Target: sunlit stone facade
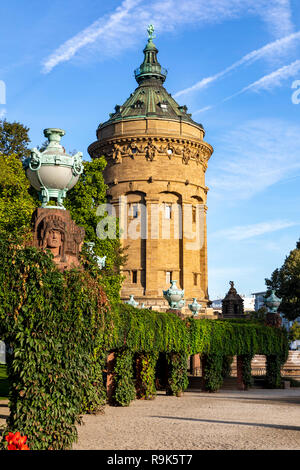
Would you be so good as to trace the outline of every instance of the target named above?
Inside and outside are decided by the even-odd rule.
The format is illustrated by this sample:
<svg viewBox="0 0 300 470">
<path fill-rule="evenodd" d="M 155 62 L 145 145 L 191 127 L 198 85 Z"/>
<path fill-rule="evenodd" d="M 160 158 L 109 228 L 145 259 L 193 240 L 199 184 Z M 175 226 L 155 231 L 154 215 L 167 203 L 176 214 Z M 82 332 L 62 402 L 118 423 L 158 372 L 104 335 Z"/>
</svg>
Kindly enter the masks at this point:
<svg viewBox="0 0 300 470">
<path fill-rule="evenodd" d="M 205 309 L 208 301 L 206 214 L 207 189 L 205 182 L 205 173 L 213 148 L 204 141 L 205 132 L 202 125 L 193 121 L 185 106 L 179 106 L 163 86 L 167 71 L 163 70 L 157 60 L 157 51 L 151 33 L 144 51 L 144 61 L 135 74 L 138 86 L 122 106 L 116 106 L 108 121 L 100 124 L 97 130 L 97 140 L 88 147 L 92 159 L 104 155 L 107 161 L 107 166 L 104 172 L 105 181 L 108 186 L 108 198 L 115 208 L 123 230 L 122 244 L 126 248 L 127 262 L 124 268 L 125 280 L 121 294 L 122 299 L 128 299 L 131 294 L 142 305 L 165 309 L 167 304 L 163 297 L 162 290 L 169 287 L 171 278 L 178 281 L 177 285 L 185 290 L 186 306 L 195 296 Z"/>
</svg>

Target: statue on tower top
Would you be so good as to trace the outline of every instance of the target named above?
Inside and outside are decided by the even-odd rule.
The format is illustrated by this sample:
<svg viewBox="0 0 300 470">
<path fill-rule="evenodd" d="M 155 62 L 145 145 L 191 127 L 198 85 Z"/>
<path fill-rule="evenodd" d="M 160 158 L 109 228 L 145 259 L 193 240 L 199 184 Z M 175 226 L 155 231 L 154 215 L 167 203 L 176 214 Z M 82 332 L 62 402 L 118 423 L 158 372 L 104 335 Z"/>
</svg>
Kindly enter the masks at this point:
<svg viewBox="0 0 300 470">
<path fill-rule="evenodd" d="M 148 34 L 149 36 L 149 40 L 151 40 L 155 38 L 156 36 L 154 34 L 154 26 L 151 24 L 150 24 L 147 29 Z"/>
</svg>

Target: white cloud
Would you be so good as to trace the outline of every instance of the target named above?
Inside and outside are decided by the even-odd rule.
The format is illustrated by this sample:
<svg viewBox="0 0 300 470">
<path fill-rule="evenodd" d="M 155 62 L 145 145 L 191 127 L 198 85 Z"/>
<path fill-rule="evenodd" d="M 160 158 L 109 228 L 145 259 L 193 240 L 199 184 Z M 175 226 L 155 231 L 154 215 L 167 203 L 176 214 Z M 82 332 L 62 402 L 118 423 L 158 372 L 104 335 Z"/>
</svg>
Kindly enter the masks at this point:
<svg viewBox="0 0 300 470">
<path fill-rule="evenodd" d="M 112 13 L 98 19 L 92 24 L 62 44 L 48 57 L 43 62 L 43 72 L 48 73 L 60 63 L 68 61 L 78 55 L 83 48 L 85 58 L 91 50 L 96 49 L 98 59 L 120 53 L 137 42 L 149 23 L 152 23 L 161 34 L 177 29 L 182 26 L 193 25 L 200 28 L 208 24 L 219 23 L 226 20 L 254 14 L 262 17 L 265 22 L 278 24 L 279 12 L 287 11 L 289 2 L 281 0 L 256 0 L 253 7 L 253 0 L 202 0 L 152 0 L 148 1 L 142 0 L 124 0 L 120 6 Z M 288 25 L 286 24 L 282 30 L 288 31 Z M 274 12 L 268 16 L 268 11 Z M 276 34 L 282 35 L 282 31 Z"/>
<path fill-rule="evenodd" d="M 237 201 L 241 199 L 247 199 L 275 184 L 292 176 L 300 175 L 300 160 L 299 156 L 300 140 L 300 125 L 278 119 L 266 118 L 246 122 L 224 135 L 217 144 L 214 153 L 207 170 L 207 184 L 211 188 L 210 199 Z"/>
<path fill-rule="evenodd" d="M 260 223 L 241 226 L 237 226 L 229 229 L 225 229 L 214 233 L 212 236 L 220 238 L 225 238 L 229 240 L 235 241 L 239 241 L 255 237 L 294 226 L 300 223 L 286 221 L 282 220 L 274 220 L 276 221 L 264 222 Z"/>
<path fill-rule="evenodd" d="M 290 0 L 270 0 L 266 5 L 261 4 L 258 11 L 263 20 L 266 24 L 270 32 L 276 37 L 280 37 L 289 34 L 293 31 L 294 26 L 292 21 L 292 17 L 291 4 Z"/>
<path fill-rule="evenodd" d="M 266 90 L 270 90 L 281 85 L 283 81 L 287 79 L 295 76 L 299 72 L 300 68 L 300 60 L 296 60 L 290 64 L 282 67 L 271 73 L 262 77 L 262 78 L 242 89 L 240 93 L 242 93 L 249 90 L 254 91 Z"/>
<path fill-rule="evenodd" d="M 290 64 L 283 66 L 269 74 L 266 75 L 235 93 L 223 99 L 222 102 L 225 102 L 231 99 L 248 91 L 258 92 L 262 90 L 266 90 L 269 91 L 277 87 L 281 86 L 283 81 L 287 80 L 289 78 L 294 77 L 299 73 L 300 69 L 300 60 L 296 60 Z M 211 105 L 210 108 L 214 106 Z"/>
<path fill-rule="evenodd" d="M 101 18 L 85 29 L 64 43 L 49 56 L 43 63 L 43 71 L 47 73 L 60 63 L 70 60 L 80 49 L 88 45 L 92 44 L 97 40 L 101 38 L 105 41 L 110 39 L 114 39 L 114 33 L 119 35 L 119 39 L 122 35 L 123 31 L 122 31 L 124 23 L 130 17 L 130 13 L 134 7 L 136 7 L 142 0 L 124 0 L 122 3 L 110 16 Z"/>
<path fill-rule="evenodd" d="M 213 108 L 213 107 L 214 106 L 211 105 L 207 106 L 193 112 L 193 115 L 199 114 L 203 112 L 207 111 Z"/>
<path fill-rule="evenodd" d="M 237 61 L 223 70 L 214 75 L 202 79 L 190 87 L 185 89 L 181 90 L 174 94 L 174 98 L 184 95 L 188 94 L 192 92 L 200 90 L 204 88 L 210 84 L 225 76 L 234 70 L 246 64 L 252 63 L 258 60 L 263 58 L 267 58 L 285 51 L 296 43 L 296 41 L 300 41 L 300 30 L 299 32 L 294 33 L 272 42 L 262 47 L 247 54 Z"/>
</svg>

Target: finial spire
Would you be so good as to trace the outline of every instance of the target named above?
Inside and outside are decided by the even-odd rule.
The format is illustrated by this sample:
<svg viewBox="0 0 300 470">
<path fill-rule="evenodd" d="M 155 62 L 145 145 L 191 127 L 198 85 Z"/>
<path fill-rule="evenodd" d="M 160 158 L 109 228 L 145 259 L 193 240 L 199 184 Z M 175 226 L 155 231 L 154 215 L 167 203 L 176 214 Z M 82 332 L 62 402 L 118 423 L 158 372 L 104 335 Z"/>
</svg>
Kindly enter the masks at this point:
<svg viewBox="0 0 300 470">
<path fill-rule="evenodd" d="M 148 41 L 143 51 L 144 53 L 144 60 L 140 67 L 135 70 L 135 78 L 139 84 L 143 81 L 147 79 L 159 79 L 163 83 L 165 80 L 167 73 L 166 69 L 162 68 L 157 59 L 157 55 L 158 51 L 152 39 L 156 37 L 154 34 L 154 27 L 151 23 L 147 28 L 148 36 Z"/>
</svg>

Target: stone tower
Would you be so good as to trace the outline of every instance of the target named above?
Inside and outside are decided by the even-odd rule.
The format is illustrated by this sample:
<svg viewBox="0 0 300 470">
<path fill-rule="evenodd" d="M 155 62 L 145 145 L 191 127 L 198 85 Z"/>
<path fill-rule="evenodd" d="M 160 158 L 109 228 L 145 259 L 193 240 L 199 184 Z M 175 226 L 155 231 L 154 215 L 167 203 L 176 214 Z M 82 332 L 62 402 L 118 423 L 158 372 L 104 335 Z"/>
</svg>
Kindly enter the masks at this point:
<svg viewBox="0 0 300 470">
<path fill-rule="evenodd" d="M 122 106 L 116 105 L 108 121 L 100 124 L 96 132 L 97 140 L 89 146 L 88 150 L 92 159 L 104 155 L 107 161 L 107 165 L 104 171 L 104 178 L 108 188 L 108 199 L 115 208 L 123 230 L 123 244 L 126 248 L 127 262 L 123 272 L 126 277 L 121 294 L 121 299 L 128 299 L 131 294 L 141 305 L 165 308 L 167 304 L 163 297 L 162 290 L 169 288 L 171 280 L 177 280 L 177 285 L 185 290 L 186 305 L 195 297 L 206 308 L 208 300 L 207 277 L 206 203 L 208 189 L 205 184 L 205 173 L 213 148 L 203 140 L 205 133 L 202 125 L 193 121 L 185 106 L 180 106 L 165 89 L 163 85 L 167 72 L 159 63 L 157 59 L 158 50 L 153 42 L 153 28 L 150 24 L 148 31 L 149 37 L 144 52 L 144 60 L 140 67 L 134 71 L 138 86 Z"/>
</svg>

